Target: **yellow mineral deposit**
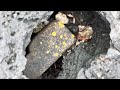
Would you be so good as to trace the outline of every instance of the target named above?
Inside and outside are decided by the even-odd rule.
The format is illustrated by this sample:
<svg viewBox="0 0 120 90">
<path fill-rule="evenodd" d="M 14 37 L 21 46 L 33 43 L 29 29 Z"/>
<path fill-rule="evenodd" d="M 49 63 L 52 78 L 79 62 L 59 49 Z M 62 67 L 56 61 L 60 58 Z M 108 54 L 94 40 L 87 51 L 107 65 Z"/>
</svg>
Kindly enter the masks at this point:
<svg viewBox="0 0 120 90">
<path fill-rule="evenodd" d="M 55 45 L 55 48 L 58 48 L 58 45 Z"/>
<path fill-rule="evenodd" d="M 55 57 L 59 57 L 57 56 L 60 54 L 56 53 L 54 55 Z"/>
<path fill-rule="evenodd" d="M 30 50 L 33 52 L 29 55 L 35 56 L 31 58 L 27 57 L 28 61 L 26 65 L 26 68 L 24 72 L 27 77 L 32 78 L 32 79 L 37 78 L 43 74 L 55 61 L 57 61 L 58 57 L 59 59 L 61 55 L 68 49 L 73 45 L 76 40 L 76 38 L 71 38 L 74 37 L 67 27 L 66 28 L 64 24 L 67 22 L 67 19 L 65 15 L 61 14 L 62 15 L 64 16 L 62 18 L 61 16 L 59 17 L 57 16 L 58 19 L 52 22 L 46 26 L 47 27 L 43 29 L 43 32 L 39 33 L 34 39 L 30 45 Z M 38 54 L 41 53 L 40 55 Z M 35 68 L 32 67 L 34 66 Z"/>
<path fill-rule="evenodd" d="M 71 37 L 74 38 L 76 37 L 72 34 Z"/>
<path fill-rule="evenodd" d="M 64 40 L 62 43 L 65 47 L 66 43 Z"/>
<path fill-rule="evenodd" d="M 56 32 L 54 32 L 56 31 L 52 32 L 52 36 L 56 36 Z"/>
<path fill-rule="evenodd" d="M 59 23 L 59 27 L 62 28 L 64 28 L 64 23 L 61 21 L 57 22 Z"/>
<path fill-rule="evenodd" d="M 63 35 L 60 35 L 60 39 L 64 38 L 63 37 Z"/>
</svg>

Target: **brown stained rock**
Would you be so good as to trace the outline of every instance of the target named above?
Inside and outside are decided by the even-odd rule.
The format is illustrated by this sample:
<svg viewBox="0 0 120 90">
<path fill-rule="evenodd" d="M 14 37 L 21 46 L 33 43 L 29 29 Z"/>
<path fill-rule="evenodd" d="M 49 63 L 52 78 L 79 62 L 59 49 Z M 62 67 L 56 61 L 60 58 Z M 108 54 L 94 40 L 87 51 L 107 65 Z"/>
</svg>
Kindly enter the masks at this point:
<svg viewBox="0 0 120 90">
<path fill-rule="evenodd" d="M 37 34 L 30 44 L 29 49 L 30 53 L 26 56 L 28 61 L 27 60 L 26 68 L 23 72 L 28 78 L 35 79 L 37 78 L 45 72 L 53 63 L 59 59 L 64 52 L 74 44 L 76 40 L 74 36 L 69 30 L 69 29 L 65 27 L 62 23 L 57 21 L 53 21 L 40 32 Z"/>
</svg>

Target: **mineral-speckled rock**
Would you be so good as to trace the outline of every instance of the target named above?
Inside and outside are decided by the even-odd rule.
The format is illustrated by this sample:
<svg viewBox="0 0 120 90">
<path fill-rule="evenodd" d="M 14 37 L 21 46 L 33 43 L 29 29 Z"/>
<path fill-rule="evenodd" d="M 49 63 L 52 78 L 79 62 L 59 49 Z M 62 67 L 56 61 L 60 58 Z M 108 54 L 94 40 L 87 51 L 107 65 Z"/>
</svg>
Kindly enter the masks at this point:
<svg viewBox="0 0 120 90">
<path fill-rule="evenodd" d="M 67 28 L 59 22 L 58 21 L 54 21 L 52 22 L 41 31 L 37 34 L 31 42 L 29 48 L 30 52 L 31 53 L 27 55 L 27 61 L 28 59 L 26 66 L 26 70 L 25 68 L 24 73 L 28 78 L 35 79 L 37 78 L 42 74 L 56 61 L 57 61 L 66 50 L 73 45 L 74 45 L 76 39 L 74 35 L 70 32 L 68 28 Z"/>
<path fill-rule="evenodd" d="M 39 23 L 44 21 L 48 19 L 53 12 L 51 11 L 0 11 L 0 78 L 3 79 L 7 79 L 12 78 L 10 79 L 19 78 L 25 78 L 25 77 L 22 73 L 22 72 L 25 68 L 26 63 L 27 59 L 25 57 L 25 50 L 30 41 L 30 38 L 33 30 L 37 25 Z"/>
</svg>

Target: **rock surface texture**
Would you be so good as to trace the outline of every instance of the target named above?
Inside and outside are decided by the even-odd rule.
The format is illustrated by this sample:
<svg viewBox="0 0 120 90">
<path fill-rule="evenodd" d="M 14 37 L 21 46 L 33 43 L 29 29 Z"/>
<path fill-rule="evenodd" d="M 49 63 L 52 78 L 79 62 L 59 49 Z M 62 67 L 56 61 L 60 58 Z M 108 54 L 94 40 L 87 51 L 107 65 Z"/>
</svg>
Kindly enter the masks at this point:
<svg viewBox="0 0 120 90">
<path fill-rule="evenodd" d="M 91 79 L 105 79 L 103 78 L 108 79 L 119 79 L 120 77 L 120 68 L 119 70 L 120 66 L 120 12 L 118 11 L 102 11 L 98 12 L 105 21 L 107 20 L 110 24 L 111 31 L 110 34 L 111 43 L 110 41 L 110 47 L 107 52 L 106 54 L 99 54 L 101 55 L 94 57 L 96 58 L 91 58 L 93 59 L 91 63 L 89 68 L 82 68 L 79 72 L 77 76 L 77 79 L 86 79 L 84 78 Z"/>
<path fill-rule="evenodd" d="M 74 78 L 81 79 L 115 79 L 120 78 L 120 11 L 99 11 L 95 12 L 91 11 L 75 11 L 77 12 L 73 12 L 78 19 L 78 22 L 76 26 L 81 25 L 88 25 L 92 27 L 93 29 L 93 36 L 90 42 L 88 42 L 82 43 L 72 50 L 70 54 L 66 56 L 64 54 L 63 58 L 62 63 L 63 61 L 62 68 L 63 68 L 59 74 L 56 78 L 61 79 L 76 79 Z M 53 11 L 0 11 L 0 63 L 0 79 L 27 79 L 27 77 L 22 73 L 25 68 L 25 67 L 27 60 L 25 56 L 26 54 L 26 48 L 30 42 L 30 39 L 33 32 L 34 28 L 36 28 L 38 24 L 42 22 L 46 22 L 48 19 L 53 13 Z M 75 30 L 74 29 L 76 28 L 71 25 L 67 28 Z"/>
<path fill-rule="evenodd" d="M 60 58 L 63 53 L 73 45 L 74 45 L 74 44 L 76 40 L 75 36 L 70 32 L 68 28 L 63 25 L 63 26 L 62 28 L 60 22 L 55 20 L 56 21 L 54 21 L 50 23 L 36 35 L 29 45 L 29 50 L 30 52 L 26 57 L 28 61 L 27 62 L 25 70 L 23 71 L 24 75 L 25 75 L 31 79 L 36 79 L 40 77 L 38 76 L 41 76 L 52 64 Z"/>
<path fill-rule="evenodd" d="M 66 55 L 64 59 L 63 60 L 63 72 L 62 70 L 57 78 L 62 79 L 73 79 L 77 78 L 77 75 L 79 71 L 83 68 L 84 69 L 89 68 L 91 65 L 91 63 L 96 56 L 103 53 L 106 53 L 108 49 L 110 46 L 110 35 L 109 37 L 110 30 L 110 26 L 107 20 L 105 22 L 98 13 L 94 11 L 93 12 L 91 11 L 77 11 L 72 13 L 76 14 L 75 15 L 79 20 L 82 19 L 82 20 L 78 22 L 78 25 L 83 25 L 87 26 L 87 25 L 93 28 L 93 33 L 92 38 L 91 40 L 87 42 L 81 43 L 74 49 L 73 49 L 71 54 L 67 56 Z M 79 76 L 81 76 L 80 73 Z"/>
<path fill-rule="evenodd" d="M 47 21 L 47 20 L 53 12 L 54 11 L 0 11 L 0 45 L 0 79 L 17 79 L 26 78 L 28 77 L 24 76 L 22 72 L 25 68 L 25 67 L 27 60 L 25 57 L 26 52 L 25 51 L 25 50 L 28 45 L 30 41 L 31 35 L 33 31 L 33 30 L 37 25 L 38 23 L 42 22 Z"/>
</svg>

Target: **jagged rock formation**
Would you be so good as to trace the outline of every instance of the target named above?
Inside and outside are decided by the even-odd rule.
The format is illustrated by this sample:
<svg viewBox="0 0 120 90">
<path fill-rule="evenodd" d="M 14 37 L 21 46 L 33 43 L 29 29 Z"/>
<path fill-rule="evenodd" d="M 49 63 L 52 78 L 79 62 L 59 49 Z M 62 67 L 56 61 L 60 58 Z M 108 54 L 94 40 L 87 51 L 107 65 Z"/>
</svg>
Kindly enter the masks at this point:
<svg viewBox="0 0 120 90">
<path fill-rule="evenodd" d="M 22 73 L 22 72 L 25 68 L 26 63 L 27 59 L 25 57 L 26 51 L 25 53 L 26 48 L 28 45 L 30 41 L 31 35 L 33 31 L 33 30 L 37 25 L 38 23 L 46 21 L 50 16 L 53 12 L 51 11 L 0 11 L 0 44 L 0 78 L 3 79 L 11 79 L 22 78 L 26 78 Z"/>
</svg>

